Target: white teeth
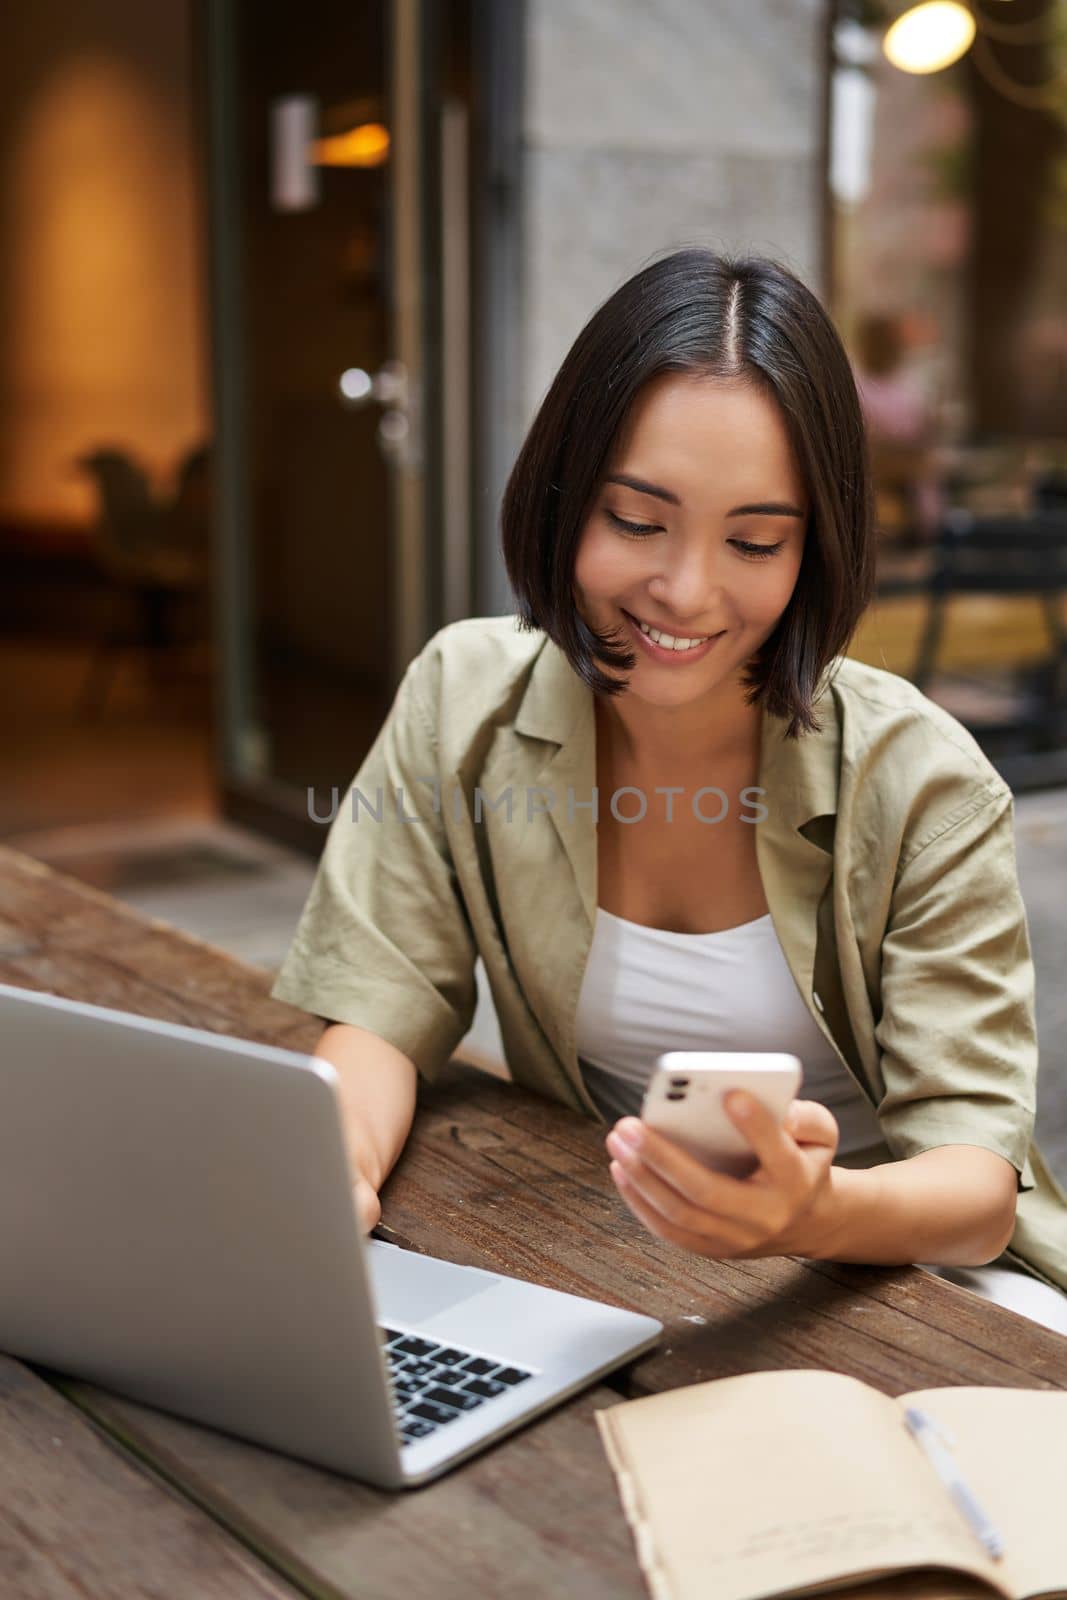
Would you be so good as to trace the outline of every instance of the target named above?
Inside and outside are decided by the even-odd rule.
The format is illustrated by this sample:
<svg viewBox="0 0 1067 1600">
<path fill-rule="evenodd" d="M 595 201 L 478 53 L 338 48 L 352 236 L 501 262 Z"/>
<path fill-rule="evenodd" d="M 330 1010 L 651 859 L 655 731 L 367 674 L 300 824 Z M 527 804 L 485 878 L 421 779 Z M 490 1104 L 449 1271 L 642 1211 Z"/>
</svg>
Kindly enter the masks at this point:
<svg viewBox="0 0 1067 1600">
<path fill-rule="evenodd" d="M 651 627 L 645 623 L 639 621 L 638 625 L 642 632 L 650 637 L 664 648 L 678 650 L 687 650 L 706 641 L 711 635 L 693 639 L 682 639 L 676 638 Z"/>
</svg>

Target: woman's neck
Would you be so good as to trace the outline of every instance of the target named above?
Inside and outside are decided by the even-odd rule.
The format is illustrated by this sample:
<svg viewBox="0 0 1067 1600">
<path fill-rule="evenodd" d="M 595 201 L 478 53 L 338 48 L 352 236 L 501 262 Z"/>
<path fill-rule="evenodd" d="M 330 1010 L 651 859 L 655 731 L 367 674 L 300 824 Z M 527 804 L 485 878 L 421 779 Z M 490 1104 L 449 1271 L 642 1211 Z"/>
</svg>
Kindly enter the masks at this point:
<svg viewBox="0 0 1067 1600">
<path fill-rule="evenodd" d="M 611 766 L 645 774 L 664 782 L 674 781 L 679 773 L 706 773 L 729 762 L 758 763 L 762 723 L 762 704 L 747 705 L 735 694 L 728 700 L 725 696 L 715 705 L 707 699 L 674 707 L 662 707 L 631 699 L 624 693 L 614 698 L 595 696 L 598 750 Z"/>
</svg>

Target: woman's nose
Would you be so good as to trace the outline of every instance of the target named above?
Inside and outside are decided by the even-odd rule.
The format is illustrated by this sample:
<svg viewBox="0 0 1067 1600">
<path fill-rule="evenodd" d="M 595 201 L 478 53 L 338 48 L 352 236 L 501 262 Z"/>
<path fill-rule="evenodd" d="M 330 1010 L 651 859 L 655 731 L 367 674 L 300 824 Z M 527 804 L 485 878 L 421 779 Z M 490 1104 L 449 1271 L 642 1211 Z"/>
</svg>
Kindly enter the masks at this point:
<svg viewBox="0 0 1067 1600">
<path fill-rule="evenodd" d="M 677 623 L 706 621 L 721 599 L 721 577 L 717 569 L 717 558 L 714 549 L 706 542 L 691 541 L 687 546 L 676 548 L 659 576 L 650 586 L 650 592 L 670 613 Z"/>
</svg>

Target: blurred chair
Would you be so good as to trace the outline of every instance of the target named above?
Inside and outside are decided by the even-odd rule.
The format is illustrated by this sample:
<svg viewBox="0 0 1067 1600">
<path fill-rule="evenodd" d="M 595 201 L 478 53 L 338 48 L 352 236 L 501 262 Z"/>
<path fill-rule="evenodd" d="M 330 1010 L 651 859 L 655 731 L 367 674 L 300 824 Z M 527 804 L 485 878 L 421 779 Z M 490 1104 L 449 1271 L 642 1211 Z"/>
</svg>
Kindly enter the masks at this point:
<svg viewBox="0 0 1067 1600">
<path fill-rule="evenodd" d="M 1047 511 L 1067 514 L 1067 471 L 1051 469 L 1040 474 L 1035 480 L 1032 487 L 1033 508 L 1039 512 Z"/>
<path fill-rule="evenodd" d="M 163 687 L 162 658 L 176 644 L 198 642 L 209 630 L 210 558 L 209 450 L 202 445 L 185 455 L 178 469 L 173 497 L 157 501 L 142 468 L 126 452 L 101 448 L 78 459 L 77 466 L 91 476 L 96 490 L 97 512 L 93 530 L 93 549 L 99 568 L 111 584 L 112 604 L 109 622 L 96 646 L 80 693 L 79 708 L 83 713 L 101 708 L 120 653 L 126 648 L 146 651 L 150 677 L 157 689 Z M 178 621 L 185 622 L 184 637 Z"/>
<path fill-rule="evenodd" d="M 929 547 L 936 528 L 936 515 L 930 519 L 928 508 L 931 495 L 937 493 L 937 480 L 932 467 L 932 452 L 925 446 L 875 438 L 871 436 L 868 445 L 872 477 L 875 488 L 878 532 L 884 544 L 908 549 Z"/>
<path fill-rule="evenodd" d="M 924 690 L 935 667 L 943 632 L 947 603 L 955 595 L 1036 596 L 1041 602 L 1049 638 L 1049 652 L 1034 676 L 1042 708 L 1031 724 L 1047 738 L 1056 741 L 1059 712 L 1067 700 L 1067 634 L 1060 613 L 1060 600 L 1067 588 L 1067 511 L 1046 511 L 1030 517 L 979 518 L 970 512 L 956 509 L 944 516 L 928 586 L 929 608 L 911 680 Z"/>
</svg>

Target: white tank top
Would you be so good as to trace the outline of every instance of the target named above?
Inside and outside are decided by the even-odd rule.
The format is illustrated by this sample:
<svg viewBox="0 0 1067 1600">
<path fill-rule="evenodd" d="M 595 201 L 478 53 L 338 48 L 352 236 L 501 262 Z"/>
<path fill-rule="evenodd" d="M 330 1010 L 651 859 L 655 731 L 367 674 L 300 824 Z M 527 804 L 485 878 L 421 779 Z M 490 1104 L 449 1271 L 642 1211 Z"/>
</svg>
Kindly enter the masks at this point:
<svg viewBox="0 0 1067 1600">
<path fill-rule="evenodd" d="M 796 1054 L 804 1065 L 800 1098 L 819 1101 L 832 1111 L 841 1129 L 838 1156 L 870 1151 L 869 1164 L 892 1159 L 872 1105 L 838 1059 L 803 1002 L 782 951 L 770 914 L 733 928 L 705 934 L 685 934 L 646 927 L 598 908 L 593 938 L 578 1003 L 576 1045 L 585 1084 L 598 1109 L 610 1122 L 625 1114 L 639 1114 L 642 1095 L 658 1056 L 666 1050 L 786 1051 Z"/>
</svg>

